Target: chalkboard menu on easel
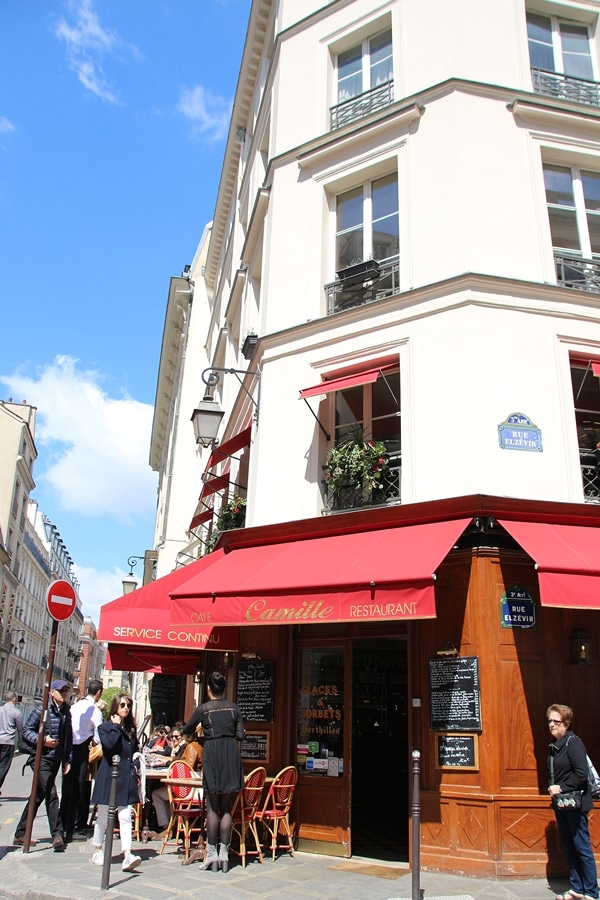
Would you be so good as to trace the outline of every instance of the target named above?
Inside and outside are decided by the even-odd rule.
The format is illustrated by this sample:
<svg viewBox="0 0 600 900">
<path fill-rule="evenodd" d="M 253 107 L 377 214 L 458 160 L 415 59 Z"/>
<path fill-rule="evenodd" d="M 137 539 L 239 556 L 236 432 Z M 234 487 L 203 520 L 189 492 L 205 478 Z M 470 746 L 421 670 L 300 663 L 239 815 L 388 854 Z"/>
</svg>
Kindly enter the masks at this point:
<svg viewBox="0 0 600 900">
<path fill-rule="evenodd" d="M 436 731 L 476 731 L 481 730 L 479 667 L 477 657 L 461 657 L 457 656 L 445 657 L 438 656 L 429 660 L 430 728 Z"/>
<path fill-rule="evenodd" d="M 477 735 L 457 734 L 436 734 L 437 744 L 437 751 L 436 768 L 456 768 L 466 770 L 478 770 L 477 745 Z"/>
<path fill-rule="evenodd" d="M 251 660 L 241 660 L 238 666 L 237 681 L 236 702 L 242 713 L 244 721 L 266 723 L 273 723 L 274 673 L 275 666 L 273 661 Z"/>
</svg>

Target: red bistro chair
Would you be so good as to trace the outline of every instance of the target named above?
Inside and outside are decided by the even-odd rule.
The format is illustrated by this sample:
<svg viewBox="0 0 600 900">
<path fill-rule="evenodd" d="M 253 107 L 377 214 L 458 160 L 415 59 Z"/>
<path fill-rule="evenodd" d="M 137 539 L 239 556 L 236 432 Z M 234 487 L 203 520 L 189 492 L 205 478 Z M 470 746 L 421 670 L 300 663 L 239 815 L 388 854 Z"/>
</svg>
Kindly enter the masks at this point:
<svg viewBox="0 0 600 900">
<path fill-rule="evenodd" d="M 200 794 L 201 783 L 196 777 L 193 771 L 185 762 L 176 761 L 170 764 L 168 772 L 168 778 L 186 778 L 198 780 L 198 787 L 167 784 L 167 788 L 171 813 L 170 820 L 160 850 L 161 855 L 168 842 L 171 831 L 175 825 L 175 842 L 183 836 L 185 859 L 189 857 L 191 833 L 195 828 L 200 829 L 202 821 L 203 809 L 203 801 Z"/>
<path fill-rule="evenodd" d="M 246 855 L 250 853 L 258 855 L 259 863 L 264 861 L 257 830 L 256 821 L 258 814 L 266 777 L 266 771 L 264 767 L 257 767 L 246 776 L 243 789 L 238 793 L 232 809 L 233 824 L 232 831 L 238 836 L 240 846 L 239 855 L 241 856 L 243 869 L 246 865 Z M 246 847 L 246 835 L 249 828 L 254 839 L 256 850 L 249 851 Z"/>
<path fill-rule="evenodd" d="M 294 857 L 293 840 L 289 823 L 289 813 L 292 805 L 298 774 L 295 766 L 288 766 L 281 770 L 275 777 L 270 785 L 264 805 L 257 817 L 271 836 L 271 851 L 273 861 L 278 847 L 277 838 L 281 826 L 287 836 L 288 844 L 278 845 L 280 849 L 289 850 Z"/>
</svg>

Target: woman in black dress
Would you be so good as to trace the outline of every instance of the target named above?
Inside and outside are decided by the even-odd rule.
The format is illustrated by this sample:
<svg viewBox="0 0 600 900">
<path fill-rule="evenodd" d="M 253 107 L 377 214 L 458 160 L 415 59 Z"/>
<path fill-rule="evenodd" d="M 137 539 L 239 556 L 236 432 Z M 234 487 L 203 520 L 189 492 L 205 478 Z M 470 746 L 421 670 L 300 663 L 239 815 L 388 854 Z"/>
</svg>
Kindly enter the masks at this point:
<svg viewBox="0 0 600 900">
<path fill-rule="evenodd" d="M 236 795 L 243 787 L 243 771 L 241 755 L 241 745 L 244 735 L 243 719 L 239 707 L 224 698 L 226 683 L 225 677 L 218 670 L 209 676 L 207 686 L 209 701 L 197 707 L 183 729 L 183 734 L 193 734 L 200 723 L 204 738 L 203 771 L 203 785 L 207 806 L 207 854 L 200 868 L 228 872 L 228 855 L 232 826 L 231 808 Z M 221 846 L 217 852 L 217 841 Z"/>
<path fill-rule="evenodd" d="M 97 865 L 103 865 L 104 859 L 102 847 L 107 824 L 111 776 L 112 757 L 117 754 L 120 758 L 118 772 L 116 802 L 118 807 L 119 829 L 123 856 L 122 871 L 133 871 L 141 862 L 141 858 L 131 853 L 132 839 L 132 806 L 139 801 L 137 770 L 133 763 L 133 757 L 138 749 L 135 721 L 132 712 L 132 698 L 125 694 L 120 694 L 113 698 L 108 719 L 97 727 L 104 754 L 99 764 L 91 800 L 98 807 L 93 836 L 94 853 L 91 861 Z"/>
</svg>

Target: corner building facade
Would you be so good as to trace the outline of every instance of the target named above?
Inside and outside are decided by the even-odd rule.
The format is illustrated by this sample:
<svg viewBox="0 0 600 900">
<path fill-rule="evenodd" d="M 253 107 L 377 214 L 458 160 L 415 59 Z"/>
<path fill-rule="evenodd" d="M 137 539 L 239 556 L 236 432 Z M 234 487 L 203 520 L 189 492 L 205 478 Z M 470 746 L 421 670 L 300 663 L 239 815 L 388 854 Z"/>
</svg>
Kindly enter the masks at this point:
<svg viewBox="0 0 600 900">
<path fill-rule="evenodd" d="M 594 760 L 600 759 L 598 679 L 600 508 L 600 71 L 599 2 L 420 0 L 253 0 L 212 226 L 186 320 L 185 341 L 202 322 L 202 352 L 222 376 L 212 395 L 225 411 L 217 446 L 187 456 L 186 470 L 171 473 L 189 484 L 188 553 L 190 581 L 161 579 L 167 616 L 181 636 L 198 624 L 237 629 L 238 643 L 220 662 L 233 665 L 233 698 L 253 660 L 260 659 L 272 703 L 247 718 L 246 729 L 257 735 L 245 767 L 264 761 L 270 774 L 295 761 L 300 771 L 293 816 L 296 838 L 304 850 L 410 861 L 411 750 L 421 752 L 421 865 L 430 869 L 501 878 L 565 873 L 548 795 L 546 706 L 556 701 L 575 708 L 574 726 Z M 328 451 L 356 433 L 385 447 L 377 483 L 331 485 Z M 245 528 L 223 532 L 214 555 L 199 558 L 223 510 L 237 495 L 246 498 Z M 170 419 L 170 436 L 194 444 L 188 410 Z M 179 397 L 190 387 L 182 348 Z M 590 817 L 594 848 L 600 844 L 599 812 Z"/>
</svg>

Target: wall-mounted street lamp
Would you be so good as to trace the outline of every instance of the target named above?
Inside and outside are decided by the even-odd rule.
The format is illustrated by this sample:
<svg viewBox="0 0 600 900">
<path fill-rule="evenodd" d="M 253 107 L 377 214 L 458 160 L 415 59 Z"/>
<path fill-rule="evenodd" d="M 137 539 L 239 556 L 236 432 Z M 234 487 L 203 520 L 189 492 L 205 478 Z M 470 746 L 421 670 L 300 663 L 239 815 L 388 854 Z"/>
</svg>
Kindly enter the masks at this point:
<svg viewBox="0 0 600 900">
<path fill-rule="evenodd" d="M 138 582 L 134 575 L 133 570 L 137 564 L 137 560 L 144 560 L 146 557 L 138 556 L 130 556 L 127 561 L 130 570 L 127 576 L 122 581 L 123 594 L 125 595 L 130 593 L 138 587 Z"/>
<path fill-rule="evenodd" d="M 260 392 L 260 371 L 240 370 L 232 368 L 209 367 L 202 372 L 202 380 L 207 387 L 204 396 L 192 413 L 191 420 L 193 425 L 196 442 L 206 448 L 214 445 L 224 413 L 212 396 L 211 391 L 220 383 L 220 373 L 235 374 L 239 382 L 254 406 L 254 419 L 258 424 L 258 419 Z M 241 376 L 245 377 L 249 375 L 257 379 L 257 400 L 253 397 L 247 389 Z"/>
</svg>

